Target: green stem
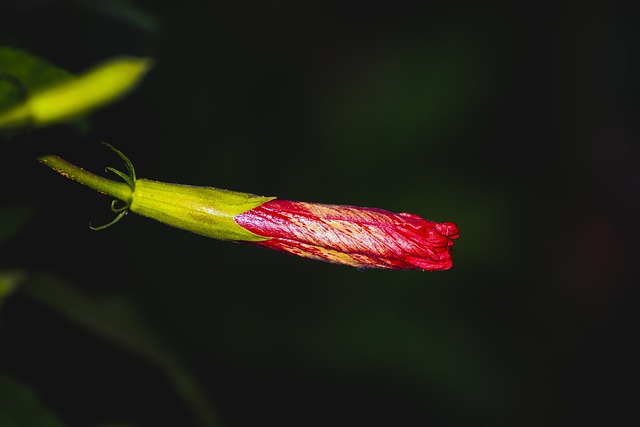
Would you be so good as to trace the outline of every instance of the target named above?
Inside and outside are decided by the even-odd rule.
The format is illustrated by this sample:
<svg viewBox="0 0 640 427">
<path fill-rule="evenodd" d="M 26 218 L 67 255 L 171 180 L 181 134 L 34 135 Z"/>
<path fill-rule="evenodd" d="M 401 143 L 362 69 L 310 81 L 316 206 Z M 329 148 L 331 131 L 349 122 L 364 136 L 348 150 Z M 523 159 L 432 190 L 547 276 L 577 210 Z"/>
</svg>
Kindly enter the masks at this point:
<svg viewBox="0 0 640 427">
<path fill-rule="evenodd" d="M 132 202 L 133 189 L 126 183 L 110 180 L 87 171 L 66 161 L 59 157 L 54 155 L 46 155 L 37 159 L 42 163 L 48 166 L 64 176 L 80 183 L 104 194 L 111 196 L 124 202 L 128 205 Z"/>
</svg>

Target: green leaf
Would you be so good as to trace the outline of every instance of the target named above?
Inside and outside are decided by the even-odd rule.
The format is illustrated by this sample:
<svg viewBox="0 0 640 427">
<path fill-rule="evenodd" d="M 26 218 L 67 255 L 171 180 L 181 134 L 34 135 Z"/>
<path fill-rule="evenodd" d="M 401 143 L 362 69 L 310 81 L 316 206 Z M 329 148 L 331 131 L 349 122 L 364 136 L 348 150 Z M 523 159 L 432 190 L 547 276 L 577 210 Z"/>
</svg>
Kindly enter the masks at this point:
<svg viewBox="0 0 640 427">
<path fill-rule="evenodd" d="M 10 47 L 0 47 L 0 111 L 9 106 L 25 100 L 22 95 L 27 95 L 63 82 L 73 79 L 72 74 L 54 65 L 43 59 L 19 49 L 15 49 Z M 27 94 L 20 94 L 24 90 Z"/>
<path fill-rule="evenodd" d="M 18 383 L 2 374 L 0 374 L 0 426 L 5 427 L 63 427 L 63 425 L 52 413 L 42 406 L 37 397 L 31 390 L 23 385 Z"/>
<path fill-rule="evenodd" d="M 60 80 L 52 84 L 33 88 L 30 80 L 22 81 L 20 75 L 14 75 L 11 70 L 20 67 L 13 66 L 11 60 L 16 60 L 16 55 L 12 55 L 13 50 L 4 50 L 10 54 L 4 61 L 6 71 L 0 67 L 0 72 L 8 83 L 14 82 L 14 93 L 19 87 L 28 94 L 22 101 L 0 111 L 0 129 L 13 129 L 29 125 L 40 127 L 72 121 L 82 117 L 96 109 L 104 106 L 120 98 L 135 88 L 151 67 L 152 62 L 149 58 L 121 57 L 113 58 L 76 77 Z M 17 95 L 6 95 L 7 88 L 5 83 L 5 95 L 9 97 Z M 25 52 L 17 58 L 24 58 Z M 31 70 L 38 67 L 32 65 Z"/>
</svg>

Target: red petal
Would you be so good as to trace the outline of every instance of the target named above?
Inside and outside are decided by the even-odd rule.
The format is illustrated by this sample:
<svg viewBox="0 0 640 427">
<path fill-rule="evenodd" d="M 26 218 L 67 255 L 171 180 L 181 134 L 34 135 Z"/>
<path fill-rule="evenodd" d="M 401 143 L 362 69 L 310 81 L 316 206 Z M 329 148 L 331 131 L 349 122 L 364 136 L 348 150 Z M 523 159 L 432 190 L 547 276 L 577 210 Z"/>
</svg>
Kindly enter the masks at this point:
<svg viewBox="0 0 640 427">
<path fill-rule="evenodd" d="M 395 214 L 381 209 L 336 205 L 315 204 L 282 200 L 273 200 L 235 217 L 236 223 L 254 233 L 271 240 L 253 243 L 258 245 L 304 257 L 363 268 L 370 267 L 396 269 L 445 270 L 452 267 L 450 252 L 453 241 L 460 233 L 454 223 L 439 223 L 426 220 L 416 215 L 405 213 Z"/>
</svg>

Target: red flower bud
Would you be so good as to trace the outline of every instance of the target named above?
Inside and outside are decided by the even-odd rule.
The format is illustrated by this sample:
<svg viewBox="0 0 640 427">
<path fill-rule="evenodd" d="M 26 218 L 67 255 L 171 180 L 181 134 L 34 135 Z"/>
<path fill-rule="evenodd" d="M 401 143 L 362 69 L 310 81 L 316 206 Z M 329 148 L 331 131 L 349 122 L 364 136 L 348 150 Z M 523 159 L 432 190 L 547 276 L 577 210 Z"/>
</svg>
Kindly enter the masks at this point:
<svg viewBox="0 0 640 427">
<path fill-rule="evenodd" d="M 363 268 L 410 269 L 439 271 L 452 267 L 451 253 L 453 241 L 460 234 L 455 223 L 441 223 L 430 221 L 409 213 L 394 213 L 380 209 L 295 202 L 207 187 L 197 187 L 164 183 L 137 178 L 133 166 L 127 157 L 109 145 L 124 160 L 129 175 L 112 168 L 107 168 L 126 182 L 120 183 L 95 175 L 69 163 L 56 156 L 42 156 L 40 161 L 67 177 L 124 202 L 124 206 L 118 207 L 112 202 L 112 210 L 119 215 L 110 223 L 94 229 L 103 229 L 121 219 L 128 210 L 175 227 L 217 239 L 241 241 L 289 253 L 303 257 Z"/>
<path fill-rule="evenodd" d="M 437 271 L 450 269 L 452 265 L 451 254 L 453 240 L 460 234 L 455 223 L 440 223 L 429 221 L 409 213 L 394 213 L 379 209 L 337 205 L 316 204 L 281 200 L 272 200 L 234 217 L 236 223 L 256 235 L 270 239 L 251 243 L 303 257 L 363 268 L 412 269 Z"/>
</svg>

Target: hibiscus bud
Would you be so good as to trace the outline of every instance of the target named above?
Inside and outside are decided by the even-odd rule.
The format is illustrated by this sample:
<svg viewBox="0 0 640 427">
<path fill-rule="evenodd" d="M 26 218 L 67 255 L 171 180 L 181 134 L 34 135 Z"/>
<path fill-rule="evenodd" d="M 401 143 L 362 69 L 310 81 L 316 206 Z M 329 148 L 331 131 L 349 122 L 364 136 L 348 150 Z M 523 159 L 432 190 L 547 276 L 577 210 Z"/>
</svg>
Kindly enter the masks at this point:
<svg viewBox="0 0 640 427">
<path fill-rule="evenodd" d="M 117 208 L 112 202 L 112 210 L 119 214 L 113 222 L 96 229 L 101 229 L 114 223 L 130 211 L 175 227 L 213 238 L 245 242 L 293 254 L 298 256 L 361 268 L 412 269 L 437 271 L 452 268 L 451 251 L 454 239 L 459 236 L 456 224 L 429 221 L 413 214 L 403 213 L 397 214 L 380 209 L 295 202 L 212 188 L 164 183 L 137 178 L 131 162 L 121 152 L 110 146 L 124 160 L 129 174 L 110 168 L 106 168 L 123 179 L 125 183 L 117 182 L 95 175 L 54 156 L 43 156 L 38 160 L 65 176 L 124 202 L 124 206 Z"/>
<path fill-rule="evenodd" d="M 380 209 L 349 206 L 317 204 L 279 200 L 272 200 L 235 217 L 235 222 L 255 234 L 269 239 L 254 244 L 304 257 L 363 268 L 446 270 L 452 267 L 451 252 L 454 239 L 459 236 L 456 224 L 432 222 L 407 212 L 397 214 Z"/>
</svg>

